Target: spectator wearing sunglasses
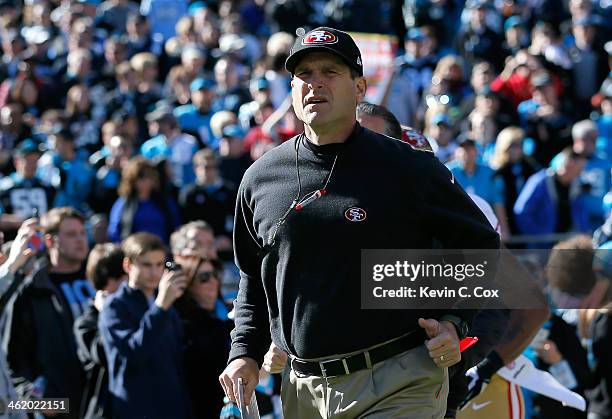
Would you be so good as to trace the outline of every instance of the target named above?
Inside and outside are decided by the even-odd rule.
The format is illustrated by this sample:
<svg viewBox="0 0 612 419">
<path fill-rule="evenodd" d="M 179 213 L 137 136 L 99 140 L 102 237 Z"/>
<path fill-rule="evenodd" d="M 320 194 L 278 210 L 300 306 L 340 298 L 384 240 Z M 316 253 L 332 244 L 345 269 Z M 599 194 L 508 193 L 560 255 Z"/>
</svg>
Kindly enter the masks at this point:
<svg viewBox="0 0 612 419">
<path fill-rule="evenodd" d="M 223 391 L 218 381 L 218 377 L 225 368 L 229 354 L 230 332 L 233 327 L 233 323 L 228 317 L 228 309 L 220 298 L 221 280 L 221 265 L 215 260 L 198 257 L 182 258 L 183 267 L 189 282 L 185 292 L 175 305 L 183 322 L 185 337 L 185 362 L 186 380 L 194 411 L 197 418 L 218 418 L 223 404 Z"/>
</svg>

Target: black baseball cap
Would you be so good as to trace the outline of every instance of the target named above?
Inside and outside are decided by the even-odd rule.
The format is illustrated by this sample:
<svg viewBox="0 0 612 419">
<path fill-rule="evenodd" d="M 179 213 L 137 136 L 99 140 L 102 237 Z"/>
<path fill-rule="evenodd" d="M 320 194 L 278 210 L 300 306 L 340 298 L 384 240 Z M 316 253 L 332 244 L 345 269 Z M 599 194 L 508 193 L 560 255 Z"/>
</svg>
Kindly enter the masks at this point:
<svg viewBox="0 0 612 419">
<path fill-rule="evenodd" d="M 363 66 L 361 54 L 359 49 L 352 37 L 348 33 L 329 27 L 318 27 L 298 37 L 291 49 L 290 54 L 285 63 L 285 67 L 289 72 L 293 74 L 295 68 L 302 57 L 307 53 L 319 50 L 333 53 L 341 58 L 352 68 L 358 71 L 359 76 L 363 76 Z"/>
</svg>

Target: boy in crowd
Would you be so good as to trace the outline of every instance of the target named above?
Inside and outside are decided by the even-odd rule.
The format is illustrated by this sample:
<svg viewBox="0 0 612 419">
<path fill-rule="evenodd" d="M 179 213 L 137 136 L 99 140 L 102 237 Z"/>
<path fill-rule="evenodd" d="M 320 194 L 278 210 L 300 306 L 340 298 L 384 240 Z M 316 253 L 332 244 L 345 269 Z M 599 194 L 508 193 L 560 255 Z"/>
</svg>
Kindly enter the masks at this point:
<svg viewBox="0 0 612 419">
<path fill-rule="evenodd" d="M 186 277 L 179 271 L 165 270 L 166 250 L 164 243 L 157 237 L 148 233 L 137 233 L 128 237 L 121 246 L 124 252 L 123 267 L 128 276 L 128 281 L 120 286 L 119 290 L 109 298 L 100 316 L 99 325 L 109 369 L 109 388 L 112 417 L 117 418 L 145 417 L 150 418 L 182 418 L 191 416 L 184 381 L 182 352 L 181 348 L 182 332 L 179 317 L 172 305 L 177 298 L 181 296 L 186 286 Z"/>
<path fill-rule="evenodd" d="M 115 292 L 126 278 L 123 268 L 124 255 L 119 245 L 107 243 L 97 245 L 92 249 L 87 262 L 86 273 L 87 277 L 93 284 L 96 290 L 95 298 L 91 301 L 87 309 L 75 322 L 74 329 L 78 350 L 78 355 L 86 372 L 87 378 L 82 416 L 88 419 L 92 418 L 107 417 L 110 413 L 108 401 L 108 386 L 107 363 L 101 338 L 98 327 L 99 316 L 106 298 Z"/>
</svg>

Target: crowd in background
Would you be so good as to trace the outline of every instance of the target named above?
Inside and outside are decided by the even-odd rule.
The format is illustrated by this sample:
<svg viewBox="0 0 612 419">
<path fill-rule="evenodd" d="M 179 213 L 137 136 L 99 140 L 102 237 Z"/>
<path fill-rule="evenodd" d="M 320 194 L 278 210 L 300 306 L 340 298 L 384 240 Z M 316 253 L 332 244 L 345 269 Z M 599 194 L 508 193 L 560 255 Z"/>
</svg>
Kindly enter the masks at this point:
<svg viewBox="0 0 612 419">
<path fill-rule="evenodd" d="M 178 390 L 158 397 L 187 406 L 184 416 L 218 417 L 223 395 L 216 381 L 227 355 L 231 325 L 228 315 L 238 279 L 231 242 L 236 190 L 247 167 L 264 153 L 303 130 L 288 101 L 290 77 L 283 67 L 298 28 L 310 29 L 323 24 L 349 31 L 382 33 L 398 40 L 397 57 L 388 77 L 381 82 L 382 102 L 402 124 L 423 132 L 436 154 L 466 191 L 487 200 L 499 218 L 501 236 L 510 247 L 549 247 L 577 232 L 595 237 L 591 246 L 607 249 L 612 238 L 612 6 L 602 0 L 315 0 L 311 1 L 221 0 L 0 0 L 0 227 L 6 239 L 25 249 L 33 235 L 45 246 L 36 252 L 37 263 L 25 269 L 16 252 L 10 265 L 26 282 L 9 287 L 0 304 L 6 310 L 3 345 L 8 357 L 7 376 L 21 395 L 71 398 L 71 416 L 101 417 L 111 398 L 133 405 L 144 393 L 142 386 L 174 379 L 188 390 L 189 400 L 181 400 Z M 161 318 L 152 299 L 129 303 L 132 289 L 122 277 L 139 278 L 140 257 L 162 251 L 164 243 L 187 274 L 188 291 L 180 297 L 168 292 L 162 306 L 175 306 L 172 319 Z M 119 289 L 128 309 L 120 305 L 98 320 L 107 296 Z M 176 323 L 176 335 L 161 337 L 156 320 Z M 143 361 L 141 371 L 157 371 L 128 378 L 132 355 Z M 258 391 L 270 396 L 279 383 L 264 377 Z M 593 290 L 569 287 L 566 291 L 582 296 Z M 599 401 L 610 408 L 609 394 L 597 395 Z M 178 417 L 149 406 L 160 417 Z M 177 366 L 170 372 L 159 369 L 161 364 Z M 157 341 L 169 346 L 158 355 Z M 610 378 L 609 365 L 599 380 Z M 580 392 L 592 385 L 580 380 Z M 160 281 L 162 269 L 151 275 Z"/>
</svg>

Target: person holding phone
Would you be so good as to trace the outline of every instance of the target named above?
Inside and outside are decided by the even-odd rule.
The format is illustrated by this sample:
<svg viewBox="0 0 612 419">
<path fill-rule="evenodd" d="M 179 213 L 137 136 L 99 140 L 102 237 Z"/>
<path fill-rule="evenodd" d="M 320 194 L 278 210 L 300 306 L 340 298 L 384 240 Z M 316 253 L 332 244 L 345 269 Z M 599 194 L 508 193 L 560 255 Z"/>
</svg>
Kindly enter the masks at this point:
<svg viewBox="0 0 612 419">
<path fill-rule="evenodd" d="M 85 378 L 77 353 L 77 344 L 72 331 L 75 319 L 81 315 L 95 291 L 85 277 L 83 266 L 89 251 L 83 215 L 69 206 L 49 210 L 40 220 L 41 232 L 37 225 L 28 240 L 29 249 L 39 251 L 44 241 L 45 253 L 37 252 L 42 256 L 35 259 L 31 272 L 24 279 L 24 287 L 19 293 L 12 307 L 11 323 L 7 328 L 9 335 L 7 357 L 18 394 L 22 397 L 30 397 L 33 391 L 47 398 L 70 398 L 70 412 L 66 415 L 67 419 L 78 418 Z"/>
<path fill-rule="evenodd" d="M 0 316 L 6 316 L 5 310 L 10 312 L 12 305 L 9 303 L 13 295 L 18 292 L 21 287 L 28 268 L 28 262 L 36 256 L 36 251 L 30 247 L 30 239 L 37 235 L 38 219 L 28 219 L 22 224 L 17 233 L 16 239 L 11 244 L 8 254 L 3 254 L 0 250 L 0 260 L 2 260 L 0 267 Z M 15 400 L 19 397 L 12 383 L 9 368 L 4 350 L 0 348 L 0 406 L 6 406 L 9 400 Z M 27 418 L 25 412 L 15 412 L 9 419 Z"/>
<path fill-rule="evenodd" d="M 192 416 L 184 379 L 182 344 L 182 327 L 178 314 L 172 305 L 183 293 L 187 285 L 187 278 L 178 265 L 166 269 L 167 249 L 159 237 L 148 233 L 137 233 L 128 237 L 122 244 L 124 254 L 123 267 L 128 276 L 128 281 L 122 284 L 118 291 L 109 298 L 100 315 L 99 326 L 108 364 L 110 401 L 113 418 L 187 418 Z"/>
</svg>

